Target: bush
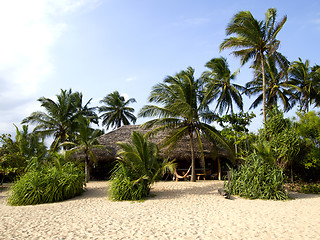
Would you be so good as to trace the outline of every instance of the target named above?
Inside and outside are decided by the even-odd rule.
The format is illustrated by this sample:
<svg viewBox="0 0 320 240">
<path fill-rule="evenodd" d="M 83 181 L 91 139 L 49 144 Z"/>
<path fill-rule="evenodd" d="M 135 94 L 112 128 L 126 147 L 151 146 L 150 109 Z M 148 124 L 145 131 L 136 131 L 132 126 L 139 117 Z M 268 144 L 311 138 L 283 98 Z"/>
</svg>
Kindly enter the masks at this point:
<svg viewBox="0 0 320 240">
<path fill-rule="evenodd" d="M 8 199 L 8 203 L 12 205 L 30 205 L 57 202 L 72 198 L 83 193 L 83 188 L 84 174 L 80 168 L 69 162 L 60 167 L 56 166 L 43 166 L 39 169 L 32 169 L 15 182 L 11 189 L 11 192 Z"/>
<path fill-rule="evenodd" d="M 130 173 L 123 163 L 119 162 L 115 167 L 114 171 L 111 177 L 112 182 L 111 183 L 110 194 L 110 198 L 114 200 L 120 201 L 125 200 L 139 200 L 143 199 L 147 197 L 150 191 L 150 184 L 148 180 L 143 178 L 135 177 L 133 173 Z M 137 178 L 139 180 L 133 180 Z"/>
<path fill-rule="evenodd" d="M 265 162 L 255 153 L 248 157 L 246 164 L 242 165 L 239 170 L 231 170 L 231 179 L 230 183 L 225 181 L 224 187 L 225 191 L 232 195 L 239 195 L 239 196 L 251 199 L 265 199 L 280 200 L 284 200 L 288 198 L 288 196 L 283 187 L 285 182 L 285 177 L 282 171 L 273 165 Z"/>
<path fill-rule="evenodd" d="M 303 185 L 301 189 L 301 190 L 302 193 L 311 194 L 309 193 L 314 194 L 320 194 L 320 184 L 306 184 L 308 185 Z"/>
<path fill-rule="evenodd" d="M 132 143 L 117 143 L 121 148 L 119 155 L 121 156 L 113 171 L 111 178 L 110 198 L 114 200 L 138 200 L 146 198 L 150 192 L 151 184 L 162 177 L 165 173 L 169 172 L 174 173 L 175 164 L 166 160 L 160 160 L 159 155 L 159 151 L 157 147 L 154 143 L 150 142 L 139 132 L 132 132 L 131 139 Z"/>
</svg>

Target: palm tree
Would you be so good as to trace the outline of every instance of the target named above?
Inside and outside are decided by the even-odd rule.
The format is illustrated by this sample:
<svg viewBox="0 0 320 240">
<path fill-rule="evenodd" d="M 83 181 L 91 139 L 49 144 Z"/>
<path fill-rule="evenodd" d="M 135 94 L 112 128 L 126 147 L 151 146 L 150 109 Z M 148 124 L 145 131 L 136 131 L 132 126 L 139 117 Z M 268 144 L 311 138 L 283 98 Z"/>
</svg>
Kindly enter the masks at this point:
<svg viewBox="0 0 320 240">
<path fill-rule="evenodd" d="M 311 67 L 308 59 L 304 63 L 299 57 L 299 61 L 294 61 L 291 65 L 289 69 L 290 82 L 294 85 L 298 86 L 297 93 L 300 105 L 300 110 L 308 112 L 311 104 L 316 104 L 314 105 L 319 106 L 320 102 L 320 67 L 316 65 L 317 66 Z"/>
<path fill-rule="evenodd" d="M 230 81 L 235 79 L 236 75 L 240 72 L 238 70 L 231 74 L 228 64 L 226 59 L 222 57 L 218 58 L 214 58 L 208 62 L 204 65 L 210 69 L 210 71 L 203 72 L 202 77 L 207 85 L 205 85 L 206 91 L 206 96 L 210 102 L 218 98 L 217 103 L 215 110 L 219 107 L 219 113 L 222 114 L 225 109 L 227 114 L 231 109 L 231 115 L 233 112 L 233 102 L 235 102 L 238 108 L 241 110 L 243 109 L 243 103 L 241 95 L 239 90 L 243 91 L 244 87 L 236 84 L 232 84 Z"/>
<path fill-rule="evenodd" d="M 280 100 L 283 105 L 285 111 L 289 111 L 294 105 L 294 100 L 298 97 L 294 94 L 294 90 L 296 90 L 299 88 L 297 86 L 287 81 L 287 72 L 282 70 L 278 70 L 276 65 L 272 58 L 268 58 L 266 62 L 265 70 L 265 76 L 267 81 L 266 92 L 266 107 L 271 110 L 275 106 L 277 106 Z M 246 90 L 243 92 L 249 96 L 259 95 L 249 108 L 255 108 L 262 103 L 263 99 L 263 83 L 262 74 L 263 73 L 259 72 L 256 80 L 251 81 L 246 84 Z"/>
<path fill-rule="evenodd" d="M 133 115 L 134 109 L 128 106 L 131 103 L 137 102 L 134 98 L 130 98 L 130 99 L 126 101 L 124 97 L 120 95 L 118 91 L 114 91 L 114 92 L 109 94 L 102 100 L 99 102 L 105 104 L 104 106 L 99 107 L 99 111 L 100 113 L 104 113 L 100 116 L 103 120 L 101 124 L 106 125 L 107 129 L 111 126 L 115 129 L 121 127 L 121 125 L 130 125 L 130 122 L 135 123 L 137 118 Z"/>
<path fill-rule="evenodd" d="M 60 145 L 63 146 L 73 146 L 74 148 L 68 151 L 70 155 L 71 154 L 76 152 L 80 152 L 84 153 L 85 157 L 85 182 L 87 183 L 90 177 L 90 174 L 88 166 L 91 164 L 90 159 L 90 157 L 93 162 L 96 162 L 96 158 L 92 150 L 95 148 L 105 148 L 105 146 L 99 144 L 96 138 L 102 135 L 102 131 L 98 129 L 94 129 L 90 128 L 90 122 L 91 122 L 90 118 L 86 118 L 82 116 L 80 116 L 75 120 L 78 124 L 78 128 L 77 133 L 75 140 L 75 142 L 64 142 Z"/>
<path fill-rule="evenodd" d="M 138 200 L 147 197 L 150 191 L 151 184 L 160 179 L 166 172 L 174 173 L 175 167 L 175 163 L 167 160 L 160 160 L 159 151 L 157 145 L 149 141 L 142 133 L 134 131 L 131 136 L 131 143 L 123 142 L 117 143 L 120 147 L 118 162 L 111 177 L 112 181 L 111 188 L 111 198 L 115 200 Z"/>
<path fill-rule="evenodd" d="M 96 107 L 89 107 L 89 105 L 91 102 L 92 98 L 90 98 L 83 106 L 83 94 L 80 92 L 75 92 L 70 96 L 74 99 L 72 101 L 76 112 L 78 113 L 78 116 L 81 116 L 89 118 L 91 123 L 98 124 L 98 120 L 99 118 L 95 111 L 96 109 Z"/>
<path fill-rule="evenodd" d="M 207 108 L 207 104 L 204 100 L 203 90 L 203 82 L 201 79 L 195 80 L 194 75 L 194 70 L 190 66 L 187 70 L 179 72 L 174 76 L 169 76 L 165 78 L 163 83 L 160 83 L 154 86 L 149 97 L 149 102 L 162 104 L 162 106 L 150 105 L 145 106 L 140 110 L 139 117 L 158 117 L 155 119 L 149 121 L 142 125 L 147 128 L 153 127 L 151 133 L 156 133 L 165 130 L 170 129 L 172 130 L 169 135 L 164 141 L 162 147 L 167 147 L 172 148 L 178 140 L 186 136 L 190 138 L 191 162 L 192 169 L 191 176 L 191 180 L 196 181 L 194 148 L 195 140 L 196 140 L 202 153 L 202 159 L 204 162 L 201 136 L 205 136 L 212 144 L 213 148 L 215 143 L 219 143 L 231 150 L 215 128 L 201 121 L 201 118 Z"/>
<path fill-rule="evenodd" d="M 227 27 L 226 31 L 227 35 L 236 34 L 224 40 L 220 46 L 220 51 L 229 48 L 235 49 L 232 54 L 241 58 L 241 64 L 243 65 L 251 59 L 253 59 L 253 66 L 257 71 L 261 68 L 262 76 L 263 98 L 263 113 L 264 123 L 266 120 L 266 87 L 265 66 L 266 58 L 274 57 L 279 65 L 284 68 L 289 64 L 286 58 L 277 51 L 281 42 L 276 39 L 277 35 L 282 28 L 287 19 L 285 15 L 278 24 L 276 21 L 276 17 L 277 13 L 275 8 L 269 8 L 265 15 L 265 21 L 257 21 L 249 11 L 241 11 L 235 15 Z"/>
<path fill-rule="evenodd" d="M 93 115 L 93 113 L 90 114 L 88 113 L 93 111 L 91 108 L 90 112 L 87 107 L 90 101 L 83 107 L 79 106 L 80 99 L 80 95 L 78 92 L 72 93 L 71 88 L 69 91 L 61 89 L 61 93 L 55 96 L 58 98 L 56 102 L 49 98 L 42 97 L 37 100 L 41 103 L 41 105 L 45 110 L 45 112 L 40 111 L 34 112 L 28 117 L 22 120 L 22 124 L 28 123 L 35 124 L 34 132 L 41 135 L 43 137 L 54 136 L 54 140 L 51 145 L 51 149 L 55 150 L 59 144 L 68 140 L 71 138 L 75 131 L 76 126 L 73 122 L 78 116 L 83 115 Z M 81 96 L 82 99 L 82 93 Z"/>
</svg>

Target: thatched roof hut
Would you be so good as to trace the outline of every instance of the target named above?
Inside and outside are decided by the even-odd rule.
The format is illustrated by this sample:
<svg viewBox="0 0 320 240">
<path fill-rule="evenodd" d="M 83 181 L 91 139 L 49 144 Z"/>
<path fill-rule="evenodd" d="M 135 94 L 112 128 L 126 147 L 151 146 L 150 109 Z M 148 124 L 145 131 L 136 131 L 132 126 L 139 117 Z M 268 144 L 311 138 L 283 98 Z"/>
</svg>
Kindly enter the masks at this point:
<svg viewBox="0 0 320 240">
<path fill-rule="evenodd" d="M 126 125 L 107 133 L 99 137 L 98 140 L 99 144 L 106 146 L 109 150 L 103 149 L 96 149 L 94 152 L 98 160 L 107 161 L 113 161 L 116 159 L 117 153 L 120 149 L 116 142 L 131 142 L 131 135 L 133 131 L 138 131 L 144 134 L 151 130 L 142 129 L 139 125 Z M 174 148 L 170 150 L 164 149 L 161 150 L 161 154 L 166 157 L 173 159 L 191 159 L 190 140 L 188 136 L 186 136 L 177 143 Z M 206 139 L 202 139 L 204 152 L 206 158 L 213 158 L 213 151 L 212 146 Z M 150 141 L 154 142 L 160 146 L 162 141 L 169 133 L 164 131 L 157 134 L 151 137 Z M 222 156 L 229 159 L 230 155 L 224 148 L 218 147 L 217 149 L 220 156 Z M 199 147 L 195 143 L 195 154 L 197 158 L 200 158 L 201 154 Z"/>
</svg>

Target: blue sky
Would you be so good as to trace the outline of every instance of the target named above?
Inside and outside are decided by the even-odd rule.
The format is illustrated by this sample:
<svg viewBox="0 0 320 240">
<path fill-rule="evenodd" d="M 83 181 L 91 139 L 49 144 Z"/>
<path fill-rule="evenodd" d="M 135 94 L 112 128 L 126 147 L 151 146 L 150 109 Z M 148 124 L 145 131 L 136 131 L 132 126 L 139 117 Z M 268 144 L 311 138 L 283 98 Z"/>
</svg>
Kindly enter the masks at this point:
<svg viewBox="0 0 320 240">
<path fill-rule="evenodd" d="M 264 19 L 264 14 L 268 8 L 275 7 L 278 11 L 278 20 L 287 15 L 288 19 L 278 37 L 281 42 L 279 51 L 291 61 L 309 59 L 312 65 L 320 63 L 319 47 L 320 31 L 320 4 L 319 0 L 301 1 L 259 1 L 231 0 L 227 1 L 203 0 L 87 0 L 0 0 L 0 133 L 15 133 L 14 123 L 18 125 L 24 117 L 28 116 L 34 111 L 41 109 L 36 99 L 43 96 L 52 98 L 64 88 L 82 92 L 86 100 L 93 97 L 92 106 L 97 106 L 102 98 L 115 90 L 126 96 L 138 100 L 132 106 L 138 111 L 146 103 L 152 86 L 160 82 L 168 75 L 172 75 L 190 66 L 195 68 L 197 78 L 205 70 L 204 65 L 212 58 L 222 56 L 226 57 L 233 72 L 240 67 L 239 59 L 234 58 L 228 51 L 219 52 L 219 46 L 225 37 L 225 28 L 234 14 L 242 10 L 250 10 L 257 19 Z M 245 66 L 240 69 L 236 82 L 243 85 L 254 78 L 252 72 Z M 250 129 L 255 130 L 261 126 L 262 118 L 257 116 Z M 245 98 L 245 111 L 249 108 L 253 99 Z M 138 123 L 142 123 L 146 119 L 138 119 Z M 259 107 L 254 111 L 260 115 Z"/>
</svg>

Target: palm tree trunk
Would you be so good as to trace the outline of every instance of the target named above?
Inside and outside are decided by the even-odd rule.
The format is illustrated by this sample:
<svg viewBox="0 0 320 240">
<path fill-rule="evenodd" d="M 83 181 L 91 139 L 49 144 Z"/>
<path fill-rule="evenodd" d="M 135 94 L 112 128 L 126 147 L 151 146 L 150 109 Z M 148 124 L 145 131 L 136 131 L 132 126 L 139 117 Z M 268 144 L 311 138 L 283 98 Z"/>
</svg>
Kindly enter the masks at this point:
<svg viewBox="0 0 320 240">
<path fill-rule="evenodd" d="M 265 124 L 266 121 L 266 83 L 265 68 L 265 64 L 263 52 L 260 52 L 261 58 L 261 63 L 263 79 L 263 120 Z"/>
<path fill-rule="evenodd" d="M 218 180 L 221 180 L 221 166 L 219 154 L 217 158 L 218 166 Z"/>
<path fill-rule="evenodd" d="M 235 154 L 236 154 L 236 157 L 238 153 L 238 147 L 236 142 L 237 142 L 237 134 L 236 131 L 234 130 L 234 133 L 235 133 Z M 234 128 L 233 128 L 234 129 Z"/>
<path fill-rule="evenodd" d="M 191 180 L 192 182 L 196 182 L 196 178 L 195 163 L 194 150 L 193 137 L 193 133 L 192 130 L 189 136 L 190 136 L 191 155 L 191 163 L 192 167 L 191 172 Z"/>
<path fill-rule="evenodd" d="M 89 179 L 88 163 L 88 156 L 86 156 L 85 161 L 85 183 L 88 183 Z"/>
</svg>

